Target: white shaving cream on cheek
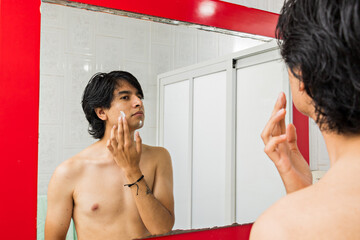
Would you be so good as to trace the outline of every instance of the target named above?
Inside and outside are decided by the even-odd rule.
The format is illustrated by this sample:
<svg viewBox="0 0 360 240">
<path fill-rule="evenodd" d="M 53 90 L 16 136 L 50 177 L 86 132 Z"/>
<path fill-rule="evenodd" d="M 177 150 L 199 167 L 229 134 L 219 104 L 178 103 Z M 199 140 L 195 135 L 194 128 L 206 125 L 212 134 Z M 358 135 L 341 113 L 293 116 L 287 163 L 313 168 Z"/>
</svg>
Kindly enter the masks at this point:
<svg viewBox="0 0 360 240">
<path fill-rule="evenodd" d="M 139 127 L 142 127 L 143 123 L 143 121 L 141 119 L 139 122 Z"/>
</svg>

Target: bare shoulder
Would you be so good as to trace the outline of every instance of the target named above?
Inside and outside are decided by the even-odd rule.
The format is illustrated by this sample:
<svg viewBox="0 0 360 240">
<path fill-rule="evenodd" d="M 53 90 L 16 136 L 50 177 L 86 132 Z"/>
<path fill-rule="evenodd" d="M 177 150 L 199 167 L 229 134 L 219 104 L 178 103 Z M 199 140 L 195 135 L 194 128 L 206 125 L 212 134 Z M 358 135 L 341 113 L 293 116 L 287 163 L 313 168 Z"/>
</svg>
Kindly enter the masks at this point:
<svg viewBox="0 0 360 240">
<path fill-rule="evenodd" d="M 313 239 L 316 235 L 316 239 L 360 239 L 360 229 L 357 227 L 360 223 L 360 205 L 358 200 L 341 187 L 337 187 L 335 183 L 329 182 L 320 182 L 312 186 L 288 195 L 282 198 L 262 214 L 252 227 L 250 240 L 267 239 Z"/>
<path fill-rule="evenodd" d="M 76 183 L 76 179 L 78 179 L 84 167 L 84 155 L 82 152 L 66 160 L 59 165 L 55 170 L 50 181 L 49 185 L 49 189 L 50 191 L 52 186 L 54 186 L 58 187 L 67 186 L 72 186 Z"/>
<path fill-rule="evenodd" d="M 143 144 L 143 153 L 144 153 L 150 157 L 150 158 L 155 159 L 160 162 L 171 162 L 171 158 L 169 152 L 164 147 L 152 146 Z"/>
<path fill-rule="evenodd" d="M 268 209 L 257 219 L 252 228 L 250 238 L 251 240 L 276 239 L 295 239 L 297 238 L 291 235 L 296 235 L 295 232 L 292 232 L 292 229 L 303 225 L 298 218 L 299 217 L 300 209 L 304 207 L 299 198 L 306 198 L 307 193 L 301 193 L 302 196 L 296 197 L 289 195 L 285 196 L 273 205 Z"/>
</svg>

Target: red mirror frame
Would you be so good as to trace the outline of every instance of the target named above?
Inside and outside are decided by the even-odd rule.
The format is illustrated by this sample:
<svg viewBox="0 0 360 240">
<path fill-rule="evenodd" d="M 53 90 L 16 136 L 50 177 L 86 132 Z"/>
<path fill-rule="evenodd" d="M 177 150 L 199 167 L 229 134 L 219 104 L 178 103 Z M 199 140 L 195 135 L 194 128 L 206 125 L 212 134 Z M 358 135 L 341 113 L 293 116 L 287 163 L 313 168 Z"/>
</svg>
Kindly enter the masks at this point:
<svg viewBox="0 0 360 240">
<path fill-rule="evenodd" d="M 37 186 L 38 132 L 39 106 L 40 49 L 40 0 L 16 1 L 12 0 L 0 1 L 0 101 L 1 105 L 0 118 L 0 135 L 1 157 L 0 178 L 2 194 L 0 202 L 2 209 L 1 227 L 3 239 L 19 239 L 36 240 Z M 145 0 L 129 1 L 107 0 L 71 0 L 76 2 L 176 20 L 264 36 L 273 37 L 278 15 L 276 14 L 215 0 L 177 0 L 170 2 L 166 0 L 149 1 Z M 303 129 L 298 134 L 299 147 L 307 160 L 309 156 L 308 119 L 294 109 L 293 120 L 298 129 Z M 215 10 L 211 16 L 204 16 L 199 9 L 202 4 L 211 4 Z"/>
</svg>

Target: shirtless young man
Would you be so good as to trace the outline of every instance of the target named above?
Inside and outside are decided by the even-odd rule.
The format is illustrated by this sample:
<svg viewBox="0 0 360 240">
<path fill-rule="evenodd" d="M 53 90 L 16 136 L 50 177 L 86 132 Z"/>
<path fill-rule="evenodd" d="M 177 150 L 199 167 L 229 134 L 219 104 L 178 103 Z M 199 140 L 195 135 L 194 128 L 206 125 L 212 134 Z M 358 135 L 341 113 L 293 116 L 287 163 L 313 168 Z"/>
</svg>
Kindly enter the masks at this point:
<svg viewBox="0 0 360 240">
<path fill-rule="evenodd" d="M 136 78 L 129 73 L 121 71 L 115 71 L 108 73 L 101 73 L 95 74 L 88 84 L 84 92 L 82 104 L 86 117 L 90 124 L 89 132 L 94 138 L 101 139 L 78 154 L 59 165 L 52 176 L 48 190 L 48 207 L 45 226 L 45 240 L 65 239 L 71 218 L 73 217 L 77 234 L 79 240 L 103 239 L 110 240 L 124 240 L 143 237 L 153 234 L 162 234 L 170 231 L 174 223 L 174 210 L 172 168 L 170 156 L 165 148 L 143 145 L 139 134 L 134 132 L 143 126 L 144 120 L 143 92 Z M 136 183 L 130 186 L 124 185 Z"/>
<path fill-rule="evenodd" d="M 360 43 L 360 0 L 291 0 L 286 2 L 281 12 L 277 28 L 277 36 L 282 38 L 281 53 L 289 69 L 289 78 L 293 100 L 297 109 L 317 122 L 324 137 L 331 162 L 331 168 L 319 182 L 311 186 L 311 173 L 297 147 L 295 128 L 291 124 L 286 127 L 284 122 L 286 101 L 283 93 L 279 96 L 271 117 L 262 134 L 262 138 L 265 144 L 265 151 L 275 164 L 285 185 L 288 195 L 281 199 L 261 215 L 252 228 L 250 240 L 267 239 L 302 239 L 342 239 L 360 239 Z"/>
</svg>

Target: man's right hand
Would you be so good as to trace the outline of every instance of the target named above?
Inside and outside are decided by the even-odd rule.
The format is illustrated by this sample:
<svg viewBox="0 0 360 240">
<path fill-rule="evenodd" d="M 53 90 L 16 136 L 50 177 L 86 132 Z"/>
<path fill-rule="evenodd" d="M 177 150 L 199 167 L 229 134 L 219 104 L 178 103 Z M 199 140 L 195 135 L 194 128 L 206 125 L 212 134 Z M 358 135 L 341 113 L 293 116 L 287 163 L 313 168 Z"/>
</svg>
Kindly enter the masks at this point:
<svg viewBox="0 0 360 240">
<path fill-rule="evenodd" d="M 290 193 L 306 187 L 312 184 L 312 175 L 309 167 L 299 150 L 297 144 L 297 138 L 295 126 L 292 123 L 285 127 L 286 103 L 286 98 L 284 93 L 281 93 L 277 100 L 270 118 L 263 131 L 261 137 L 265 145 L 264 151 L 274 163 L 281 177 L 286 189 L 287 193 Z"/>
<path fill-rule="evenodd" d="M 142 175 L 140 169 L 139 164 L 141 156 L 142 150 L 142 141 L 138 131 L 135 135 L 135 142 L 130 136 L 129 126 L 125 117 L 119 117 L 117 125 L 113 126 L 110 138 L 107 142 L 107 147 L 113 156 L 114 160 L 119 167 L 125 171 L 126 175 L 130 173 L 138 173 L 134 180 L 138 179 Z"/>
</svg>

